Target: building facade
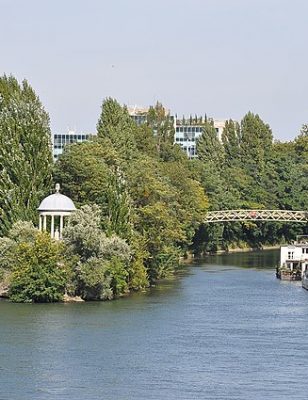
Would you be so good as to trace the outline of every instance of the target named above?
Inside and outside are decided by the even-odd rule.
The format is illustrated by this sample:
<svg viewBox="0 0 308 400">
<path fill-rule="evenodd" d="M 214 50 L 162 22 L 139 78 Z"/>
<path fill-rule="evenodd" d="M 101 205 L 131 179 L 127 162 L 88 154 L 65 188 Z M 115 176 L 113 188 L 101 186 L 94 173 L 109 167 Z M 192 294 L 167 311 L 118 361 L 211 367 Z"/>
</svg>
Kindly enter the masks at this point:
<svg viewBox="0 0 308 400">
<path fill-rule="evenodd" d="M 149 107 L 129 106 L 127 109 L 130 116 L 137 125 L 139 126 L 146 123 L 147 121 L 147 116 L 149 109 Z"/>
<path fill-rule="evenodd" d="M 66 133 L 61 133 L 53 134 L 52 137 L 52 144 L 54 161 L 56 161 L 62 153 L 65 146 L 69 144 L 83 142 L 89 140 L 93 135 L 94 134 L 84 133 L 78 133 L 74 131 L 70 130 Z"/>
<path fill-rule="evenodd" d="M 204 123 L 201 118 L 179 120 L 172 116 L 171 116 L 174 126 L 175 135 L 174 136 L 174 143 L 178 144 L 187 155 L 189 159 L 197 158 L 196 143 L 203 131 L 203 127 Z M 96 133 L 91 134 L 87 133 L 78 133 L 70 129 L 67 133 L 61 133 L 53 134 L 52 139 L 53 155 L 55 162 L 62 153 L 65 146 L 69 144 L 83 142 L 89 140 L 91 137 L 96 135 Z M 147 123 L 147 119 L 149 108 L 147 107 L 131 106 L 127 108 L 129 114 L 135 123 L 139 126 Z M 213 120 L 215 130 L 220 141 L 221 139 L 222 133 L 226 122 L 222 120 Z"/>
<path fill-rule="evenodd" d="M 194 120 L 178 120 L 176 121 L 174 142 L 179 145 L 182 149 L 187 154 L 188 158 L 192 159 L 197 157 L 196 145 L 197 139 L 202 135 L 203 129 L 204 124 L 201 119 Z M 214 126 L 219 140 L 221 140 L 222 133 L 225 125 L 225 121 L 213 120 Z"/>
</svg>

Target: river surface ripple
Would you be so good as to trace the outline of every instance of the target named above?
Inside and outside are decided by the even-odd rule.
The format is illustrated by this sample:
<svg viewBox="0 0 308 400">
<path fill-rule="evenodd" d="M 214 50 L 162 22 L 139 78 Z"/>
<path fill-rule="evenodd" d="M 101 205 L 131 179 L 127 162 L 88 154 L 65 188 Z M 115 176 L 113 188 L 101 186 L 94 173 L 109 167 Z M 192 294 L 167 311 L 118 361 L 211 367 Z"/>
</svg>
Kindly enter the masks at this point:
<svg viewBox="0 0 308 400">
<path fill-rule="evenodd" d="M 286 283 L 275 279 L 274 269 L 278 252 L 266 252 L 210 257 L 186 267 L 175 279 L 164 282 L 150 291 L 113 302 L 74 304 L 19 305 L 0 300 L 0 400 L 44 400 L 87 399 L 91 400 L 204 399 L 248 400 L 261 399 L 307 399 L 308 329 L 308 293 L 297 283 Z"/>
</svg>

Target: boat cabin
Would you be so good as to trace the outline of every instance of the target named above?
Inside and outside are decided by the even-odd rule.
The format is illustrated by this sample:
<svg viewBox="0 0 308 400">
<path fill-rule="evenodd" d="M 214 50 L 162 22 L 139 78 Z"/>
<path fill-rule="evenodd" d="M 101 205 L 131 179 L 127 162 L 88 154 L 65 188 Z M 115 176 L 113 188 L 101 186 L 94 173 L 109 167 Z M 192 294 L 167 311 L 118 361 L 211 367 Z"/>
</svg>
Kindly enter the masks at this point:
<svg viewBox="0 0 308 400">
<path fill-rule="evenodd" d="M 286 280 L 301 280 L 305 273 L 308 269 L 308 235 L 297 236 L 296 241 L 290 245 L 282 246 L 280 250 L 280 263 L 277 270 L 277 277 Z"/>
</svg>

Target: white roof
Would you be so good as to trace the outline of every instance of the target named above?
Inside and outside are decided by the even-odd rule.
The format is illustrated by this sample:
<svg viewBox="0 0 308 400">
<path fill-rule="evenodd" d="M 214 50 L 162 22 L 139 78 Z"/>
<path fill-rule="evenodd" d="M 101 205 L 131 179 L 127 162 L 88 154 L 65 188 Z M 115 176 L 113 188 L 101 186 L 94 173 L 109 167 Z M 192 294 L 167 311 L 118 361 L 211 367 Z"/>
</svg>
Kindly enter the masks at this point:
<svg viewBox="0 0 308 400">
<path fill-rule="evenodd" d="M 43 199 L 39 207 L 38 208 L 39 211 L 73 211 L 77 210 L 72 200 L 68 197 L 58 192 L 55 193 Z"/>
</svg>

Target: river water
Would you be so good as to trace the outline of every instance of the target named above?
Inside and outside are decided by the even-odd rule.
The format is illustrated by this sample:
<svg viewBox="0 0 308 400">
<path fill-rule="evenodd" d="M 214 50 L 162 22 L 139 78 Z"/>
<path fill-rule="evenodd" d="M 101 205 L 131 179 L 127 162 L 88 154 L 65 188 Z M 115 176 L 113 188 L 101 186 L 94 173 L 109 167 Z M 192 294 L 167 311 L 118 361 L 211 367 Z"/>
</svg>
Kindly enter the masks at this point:
<svg viewBox="0 0 308 400">
<path fill-rule="evenodd" d="M 176 278 L 162 283 L 148 292 L 136 294 L 128 298 L 111 302 L 74 304 L 19 305 L 0 300 L 0 400 L 7 400 L 82 400 L 87 399 L 91 400 L 204 399 L 248 400 L 261 399 L 307 399 L 308 387 L 307 371 L 308 357 L 308 293 L 297 283 L 287 283 L 276 280 L 274 268 L 278 258 L 276 251 L 257 253 L 247 253 L 210 257 L 187 266 Z"/>
</svg>

